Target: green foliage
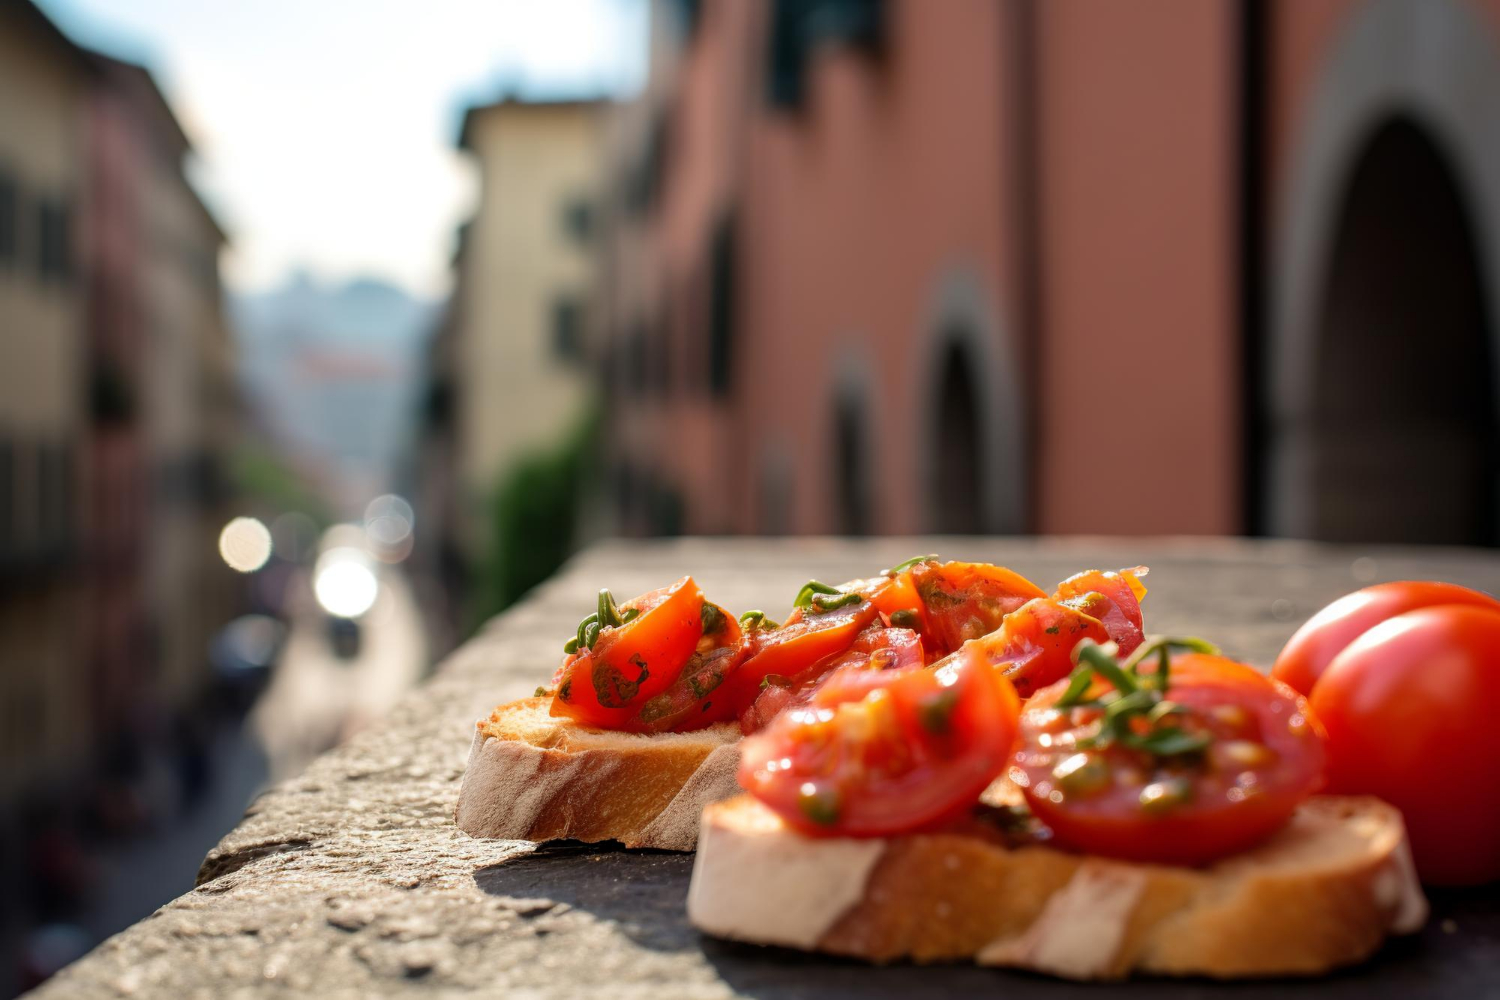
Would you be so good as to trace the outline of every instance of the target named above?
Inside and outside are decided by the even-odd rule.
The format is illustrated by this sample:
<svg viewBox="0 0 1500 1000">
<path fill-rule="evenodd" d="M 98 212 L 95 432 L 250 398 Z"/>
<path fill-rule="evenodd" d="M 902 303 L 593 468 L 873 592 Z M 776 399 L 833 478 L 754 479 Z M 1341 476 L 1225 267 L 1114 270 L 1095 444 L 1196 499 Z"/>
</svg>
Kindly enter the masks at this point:
<svg viewBox="0 0 1500 1000">
<path fill-rule="evenodd" d="M 312 489 L 302 477 L 273 453 L 256 445 L 246 444 L 237 448 L 230 458 L 229 469 L 230 486 L 235 496 L 243 498 L 256 508 L 270 512 L 299 511 L 309 515 L 320 529 L 331 523 L 332 515 L 326 500 Z"/>
<path fill-rule="evenodd" d="M 528 590 L 550 577 L 577 548 L 577 529 L 588 464 L 595 448 L 597 418 L 590 413 L 554 447 L 522 456 L 501 474 L 489 505 L 492 530 L 491 552 L 479 569 L 470 621 L 475 626 L 519 600 Z"/>
</svg>

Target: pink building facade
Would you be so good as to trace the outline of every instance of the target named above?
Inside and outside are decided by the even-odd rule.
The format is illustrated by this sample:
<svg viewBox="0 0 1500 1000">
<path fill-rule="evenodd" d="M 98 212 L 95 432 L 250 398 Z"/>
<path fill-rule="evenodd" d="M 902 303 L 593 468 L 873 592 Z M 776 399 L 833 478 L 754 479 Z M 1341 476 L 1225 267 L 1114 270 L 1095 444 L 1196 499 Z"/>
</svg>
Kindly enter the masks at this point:
<svg viewBox="0 0 1500 1000">
<path fill-rule="evenodd" d="M 1467 0 L 1159 1 L 1148 4 L 811 0 L 755 4 L 706 1 L 656 5 L 652 79 L 642 100 L 620 113 L 614 145 L 619 182 L 605 239 L 598 332 L 611 418 L 607 451 L 621 525 L 628 531 L 851 533 L 872 532 L 1273 533 L 1348 540 L 1495 541 L 1495 307 L 1499 126 L 1476 109 L 1500 107 L 1500 6 Z M 1468 377 L 1444 382 L 1424 359 L 1446 350 Z M 1411 489 L 1403 465 L 1436 488 Z M 1402 210 L 1401 190 L 1425 208 Z"/>
</svg>

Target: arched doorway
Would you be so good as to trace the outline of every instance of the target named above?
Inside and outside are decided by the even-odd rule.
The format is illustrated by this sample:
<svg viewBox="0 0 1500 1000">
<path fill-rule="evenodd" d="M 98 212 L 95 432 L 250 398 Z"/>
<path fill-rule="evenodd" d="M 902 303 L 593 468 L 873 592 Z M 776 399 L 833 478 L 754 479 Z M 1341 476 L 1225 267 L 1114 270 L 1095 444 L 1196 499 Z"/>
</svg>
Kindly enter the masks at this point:
<svg viewBox="0 0 1500 1000">
<path fill-rule="evenodd" d="M 869 453 L 866 443 L 867 415 L 864 410 L 862 397 L 852 392 L 843 392 L 836 397 L 834 418 L 835 486 L 837 494 L 838 532 L 845 535 L 862 536 L 872 532 L 872 495 Z"/>
<path fill-rule="evenodd" d="M 978 270 L 968 264 L 952 264 L 938 274 L 918 338 L 913 338 L 914 356 L 908 372 L 918 380 L 914 395 L 920 402 L 921 433 L 916 443 L 916 466 L 923 495 L 922 524 L 926 531 L 950 534 L 1016 533 L 1025 530 L 1026 489 L 1022 395 L 1008 336 L 998 320 L 999 312 Z"/>
<path fill-rule="evenodd" d="M 928 488 L 933 501 L 934 528 L 940 533 L 977 534 L 984 530 L 982 505 L 985 464 L 981 446 L 981 420 L 979 391 L 974 379 L 975 365 L 963 346 L 964 337 L 949 332 L 939 371 L 932 453 L 932 480 Z"/>
<path fill-rule="evenodd" d="M 1367 0 L 1352 11 L 1325 56 L 1290 148 L 1269 270 L 1271 323 L 1259 396 L 1267 434 L 1259 472 L 1269 534 L 1337 539 L 1496 542 L 1495 385 L 1500 385 L 1500 360 L 1493 341 L 1500 312 L 1500 135 L 1492 110 L 1500 103 L 1500 54 L 1488 16 L 1463 0 Z M 1433 371 L 1445 352 L 1447 372 Z"/>
<path fill-rule="evenodd" d="M 1308 437 L 1308 536 L 1330 541 L 1491 544 L 1496 540 L 1494 482 L 1497 448 L 1489 327 L 1476 246 L 1463 197 L 1443 152 L 1422 127 L 1400 116 L 1378 126 L 1354 163 L 1336 221 L 1317 324 Z"/>
</svg>

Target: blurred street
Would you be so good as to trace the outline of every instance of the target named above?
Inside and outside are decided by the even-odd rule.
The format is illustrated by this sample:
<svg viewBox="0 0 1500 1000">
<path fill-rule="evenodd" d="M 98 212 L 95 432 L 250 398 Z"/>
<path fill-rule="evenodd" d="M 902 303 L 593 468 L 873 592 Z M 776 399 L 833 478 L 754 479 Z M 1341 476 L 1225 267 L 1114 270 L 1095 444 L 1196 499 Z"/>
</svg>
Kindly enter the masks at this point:
<svg viewBox="0 0 1500 1000">
<path fill-rule="evenodd" d="M 357 650 L 351 643 L 348 620 L 338 623 L 318 605 L 307 571 L 298 571 L 289 582 L 286 601 L 290 630 L 268 685 L 243 720 L 232 716 L 212 720 L 213 732 L 205 751 L 202 792 L 190 797 L 181 790 L 167 760 L 149 761 L 142 783 L 147 799 L 182 802 L 157 810 L 171 816 L 146 832 L 106 845 L 89 859 L 91 886 L 87 904 L 72 919 L 52 923 L 27 943 L 29 950 L 71 958 L 150 914 L 154 909 L 192 888 L 203 856 L 240 820 L 251 801 L 266 785 L 300 772 L 312 758 L 364 727 L 377 722 L 420 677 L 428 660 L 419 614 L 404 575 L 394 567 L 381 568 L 376 602 L 357 624 Z"/>
<path fill-rule="evenodd" d="M 286 610 L 290 630 L 283 653 L 267 690 L 252 711 L 246 726 L 265 753 L 272 782 L 298 773 L 311 758 L 337 744 L 348 735 L 378 720 L 421 676 L 428 662 L 421 620 L 409 584 L 398 568 L 386 566 L 379 571 L 380 587 L 373 606 L 358 622 L 357 650 L 335 648 L 335 638 L 333 620 L 317 603 L 307 573 L 298 574 L 287 589 Z"/>
<path fill-rule="evenodd" d="M 199 866 L 204 856 L 240 818 L 267 778 L 266 758 L 257 740 L 241 725 L 218 733 L 211 751 L 212 781 L 201 800 L 182 812 L 167 828 L 127 842 L 107 851 L 98 860 L 100 878 L 95 899 L 81 916 L 80 924 L 96 943 L 150 914 L 156 907 L 192 888 Z"/>
</svg>

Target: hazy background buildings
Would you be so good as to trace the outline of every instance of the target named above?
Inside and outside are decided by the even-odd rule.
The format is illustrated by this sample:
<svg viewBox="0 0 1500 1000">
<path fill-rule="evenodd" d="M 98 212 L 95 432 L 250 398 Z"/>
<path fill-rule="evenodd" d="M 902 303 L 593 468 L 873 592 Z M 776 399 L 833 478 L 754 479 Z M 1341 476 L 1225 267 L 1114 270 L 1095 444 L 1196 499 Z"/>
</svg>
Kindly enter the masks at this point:
<svg viewBox="0 0 1500 1000">
<path fill-rule="evenodd" d="M 32 980 L 189 885 L 198 859 L 260 786 L 379 716 L 437 657 L 594 538 L 688 533 L 1081 533 L 1293 536 L 1348 543 L 1496 544 L 1500 282 L 1500 4 L 1491 0 L 595 0 L 432 3 L 420 18 L 359 3 L 227 5 L 0 0 L 0 899 L 0 991 Z"/>
</svg>

